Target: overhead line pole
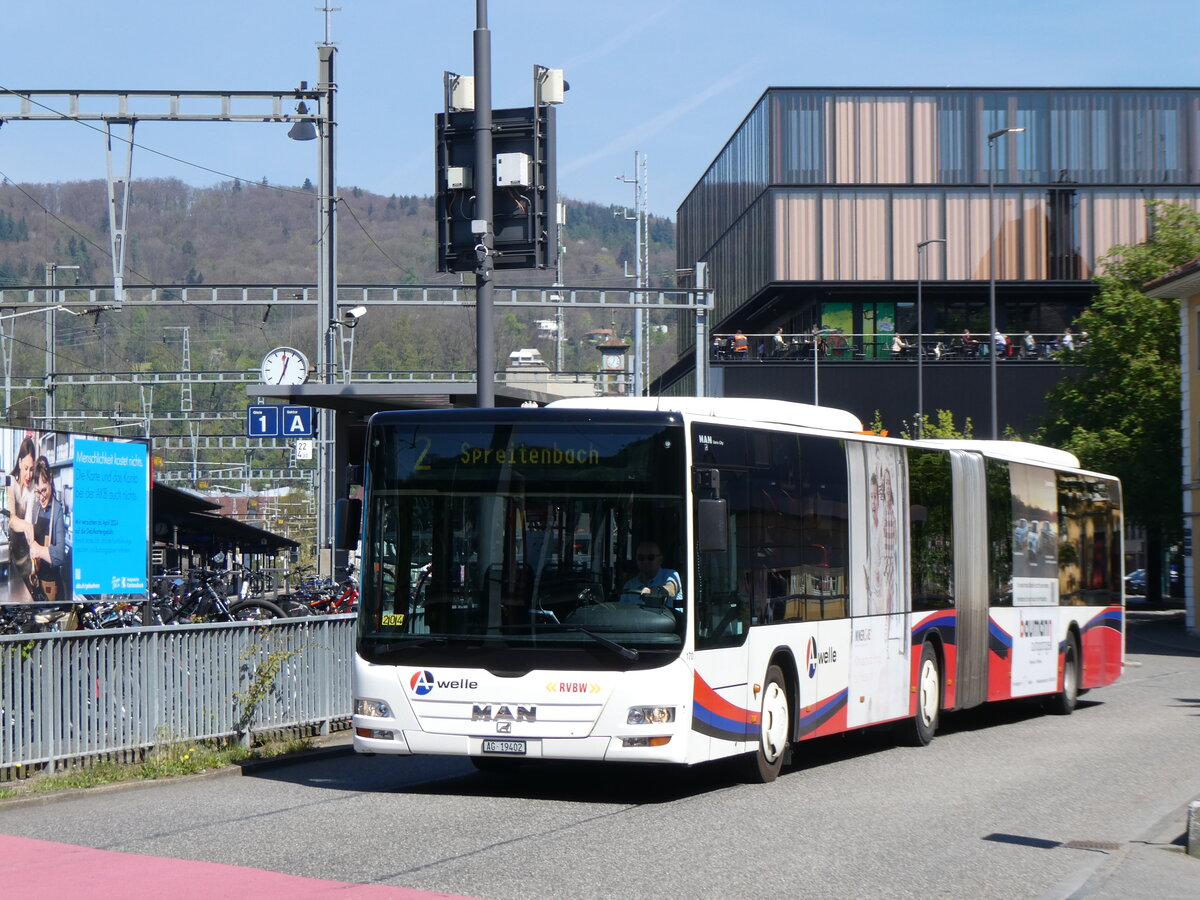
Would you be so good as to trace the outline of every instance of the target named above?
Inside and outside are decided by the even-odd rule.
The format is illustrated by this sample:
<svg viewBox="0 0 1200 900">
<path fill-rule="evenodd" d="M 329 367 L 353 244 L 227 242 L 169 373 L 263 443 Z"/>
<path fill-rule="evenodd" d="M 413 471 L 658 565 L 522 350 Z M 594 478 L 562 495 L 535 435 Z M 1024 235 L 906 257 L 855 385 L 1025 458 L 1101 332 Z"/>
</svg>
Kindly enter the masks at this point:
<svg viewBox="0 0 1200 900">
<path fill-rule="evenodd" d="M 336 89 L 334 66 L 335 46 L 326 43 L 318 46 L 319 68 L 318 89 L 324 99 L 324 120 L 318 130 L 320 165 L 319 171 L 320 215 L 318 238 L 320 254 L 318 297 L 322 380 L 327 385 L 336 384 L 337 270 L 336 215 L 337 193 L 335 166 L 335 127 L 334 100 Z M 327 409 L 320 417 L 319 432 L 321 450 L 318 489 L 318 572 L 333 573 L 333 539 L 336 457 L 335 451 L 336 413 Z"/>
</svg>

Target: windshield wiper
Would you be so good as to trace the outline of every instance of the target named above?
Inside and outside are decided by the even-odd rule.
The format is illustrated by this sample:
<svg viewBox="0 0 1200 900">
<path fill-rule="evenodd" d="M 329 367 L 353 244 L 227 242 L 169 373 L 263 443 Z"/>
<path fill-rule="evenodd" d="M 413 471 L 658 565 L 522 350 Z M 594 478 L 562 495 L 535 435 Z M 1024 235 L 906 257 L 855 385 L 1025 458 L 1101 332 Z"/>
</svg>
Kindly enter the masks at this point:
<svg viewBox="0 0 1200 900">
<path fill-rule="evenodd" d="M 639 651 L 624 646 L 584 627 L 577 625 L 564 625 L 563 630 L 583 633 L 594 640 L 602 646 L 629 660 L 637 660 L 639 656 Z"/>
</svg>

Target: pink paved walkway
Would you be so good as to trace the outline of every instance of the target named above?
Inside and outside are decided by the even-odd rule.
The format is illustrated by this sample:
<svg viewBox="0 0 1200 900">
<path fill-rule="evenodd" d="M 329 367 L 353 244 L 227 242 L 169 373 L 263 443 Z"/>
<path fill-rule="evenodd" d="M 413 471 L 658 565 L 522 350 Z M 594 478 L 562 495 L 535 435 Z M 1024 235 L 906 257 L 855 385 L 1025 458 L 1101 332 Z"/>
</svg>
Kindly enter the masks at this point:
<svg viewBox="0 0 1200 900">
<path fill-rule="evenodd" d="M 109 851 L 59 843 L 0 835 L 0 894 L 6 897 L 28 896 L 57 900 L 61 898 L 105 900 L 135 896 L 170 898 L 174 900 L 246 900 L 250 898 L 287 898 L 294 900 L 428 900 L 435 898 L 463 899 L 453 895 L 390 886 L 357 884 L 299 877 L 259 869 Z"/>
</svg>

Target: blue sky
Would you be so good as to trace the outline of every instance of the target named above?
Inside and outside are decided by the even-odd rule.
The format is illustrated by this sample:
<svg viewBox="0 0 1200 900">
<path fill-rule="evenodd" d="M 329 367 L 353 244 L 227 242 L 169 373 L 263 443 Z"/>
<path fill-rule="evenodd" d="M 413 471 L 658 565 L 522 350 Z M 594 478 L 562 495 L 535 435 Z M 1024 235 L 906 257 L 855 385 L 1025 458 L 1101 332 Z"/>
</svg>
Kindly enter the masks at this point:
<svg viewBox="0 0 1200 900">
<path fill-rule="evenodd" d="M 941 0 L 808 2 L 703 0 L 684 2 L 490 0 L 488 23 L 492 38 L 494 107 L 530 105 L 534 64 L 565 69 L 571 88 L 559 113 L 559 192 L 573 199 L 632 206 L 635 150 L 646 155 L 646 188 L 650 212 L 669 217 L 767 86 L 1200 86 L 1195 50 L 1200 16 L 1197 0 L 1010 0 L 1004 4 Z M 325 36 L 325 16 L 312 0 L 209 1 L 201 4 L 113 0 L 49 0 L 6 4 L 0 86 L 5 89 L 286 90 L 317 79 L 317 45 Z M 471 74 L 474 0 L 333 0 L 332 38 L 337 46 L 338 182 L 385 194 L 433 194 L 433 117 L 442 107 L 442 71 Z M 294 185 L 317 176 L 316 144 L 287 141 L 282 124 L 141 124 L 136 142 L 197 166 L 134 150 L 133 177 L 175 177 L 200 187 L 226 180 L 208 169 L 249 180 Z M 11 122 L 0 128 L 0 174 L 22 184 L 105 178 L 104 137 L 76 123 Z M 15 105 L 0 95 L 0 118 Z"/>
</svg>

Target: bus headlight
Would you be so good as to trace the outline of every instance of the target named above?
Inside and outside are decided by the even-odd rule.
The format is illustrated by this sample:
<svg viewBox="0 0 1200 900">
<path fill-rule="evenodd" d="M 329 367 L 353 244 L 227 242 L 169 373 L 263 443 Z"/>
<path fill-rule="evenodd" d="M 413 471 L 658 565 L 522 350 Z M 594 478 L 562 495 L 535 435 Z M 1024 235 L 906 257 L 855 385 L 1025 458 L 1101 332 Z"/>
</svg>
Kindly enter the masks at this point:
<svg viewBox="0 0 1200 900">
<path fill-rule="evenodd" d="M 354 715 L 370 717 L 390 718 L 392 714 L 388 705 L 383 701 L 360 698 L 355 698 L 354 703 Z"/>
<path fill-rule="evenodd" d="M 675 719 L 675 707 L 634 707 L 629 709 L 627 719 L 627 724 L 632 725 L 657 724 L 673 723 Z"/>
</svg>

